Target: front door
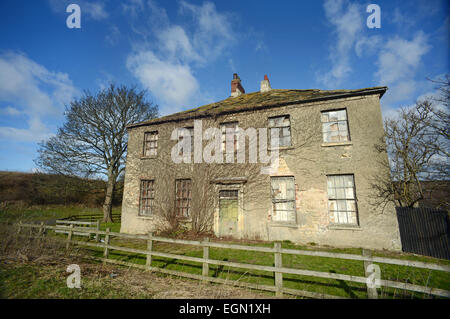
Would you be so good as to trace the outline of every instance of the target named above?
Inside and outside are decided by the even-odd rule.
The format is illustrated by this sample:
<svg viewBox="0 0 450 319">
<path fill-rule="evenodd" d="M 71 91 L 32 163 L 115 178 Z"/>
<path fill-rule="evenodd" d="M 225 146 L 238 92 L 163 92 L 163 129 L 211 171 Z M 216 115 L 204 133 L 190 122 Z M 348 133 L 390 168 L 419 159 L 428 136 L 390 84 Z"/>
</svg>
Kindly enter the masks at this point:
<svg viewBox="0 0 450 319">
<path fill-rule="evenodd" d="M 238 190 L 219 190 L 219 235 L 223 237 L 224 236 L 237 236 L 238 214 Z"/>
</svg>

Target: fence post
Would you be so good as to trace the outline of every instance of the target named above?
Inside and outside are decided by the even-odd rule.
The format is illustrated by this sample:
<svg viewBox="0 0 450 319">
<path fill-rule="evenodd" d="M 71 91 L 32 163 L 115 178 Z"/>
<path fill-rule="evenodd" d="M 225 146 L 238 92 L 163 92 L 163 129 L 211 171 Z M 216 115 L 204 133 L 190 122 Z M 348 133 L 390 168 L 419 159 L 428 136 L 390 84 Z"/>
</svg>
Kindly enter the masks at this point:
<svg viewBox="0 0 450 319">
<path fill-rule="evenodd" d="M 96 233 L 95 239 L 97 243 L 98 242 L 100 241 L 100 234 L 98 233 L 100 230 L 100 220 L 97 220 L 96 229 L 97 232 Z"/>
<path fill-rule="evenodd" d="M 209 246 L 204 245 L 203 248 L 203 260 L 202 272 L 203 282 L 208 282 L 207 279 L 207 278 L 209 275 L 209 265 L 207 261 L 209 258 Z M 209 238 L 204 238 L 204 243 L 208 243 L 209 242 Z"/>
<path fill-rule="evenodd" d="M 38 235 L 41 236 L 43 234 L 44 230 L 44 222 L 41 222 L 40 225 L 39 231 Z"/>
<path fill-rule="evenodd" d="M 22 221 L 20 220 L 18 224 L 17 235 L 19 235 L 21 231 L 22 226 L 20 225 L 22 225 Z"/>
<path fill-rule="evenodd" d="M 147 247 L 147 251 L 149 252 L 146 257 L 146 265 L 149 269 L 151 266 L 152 260 L 152 256 L 151 254 L 153 246 L 153 232 L 149 232 L 148 234 Z"/>
<path fill-rule="evenodd" d="M 108 228 L 110 227 L 106 228 L 106 233 L 104 242 L 105 246 L 104 253 L 104 257 L 107 259 L 109 255 L 109 251 L 108 246 L 110 243 L 110 238 L 109 231 L 110 233 L 110 228 Z"/>
<path fill-rule="evenodd" d="M 275 242 L 274 245 L 275 252 L 274 255 L 274 263 L 276 268 L 281 268 L 282 266 L 281 242 Z M 283 277 L 282 273 L 278 272 L 275 272 L 275 276 L 276 296 L 278 297 L 282 297 L 283 295 L 283 291 L 282 293 L 283 287 Z"/>
<path fill-rule="evenodd" d="M 378 299 L 378 295 L 376 287 L 372 288 L 371 289 L 368 285 L 367 288 L 367 294 L 369 299 Z M 370 274 L 372 274 L 367 271 L 368 266 L 372 264 L 372 262 L 368 261 L 364 261 L 364 265 L 365 275 L 367 279 Z M 372 254 L 371 250 L 363 249 L 362 250 L 362 255 L 365 257 L 371 257 L 372 255 Z"/>
<path fill-rule="evenodd" d="M 66 245 L 66 249 L 69 249 L 70 245 L 70 243 L 72 239 L 74 224 L 70 224 L 70 229 L 69 229 L 67 241 Z"/>
</svg>

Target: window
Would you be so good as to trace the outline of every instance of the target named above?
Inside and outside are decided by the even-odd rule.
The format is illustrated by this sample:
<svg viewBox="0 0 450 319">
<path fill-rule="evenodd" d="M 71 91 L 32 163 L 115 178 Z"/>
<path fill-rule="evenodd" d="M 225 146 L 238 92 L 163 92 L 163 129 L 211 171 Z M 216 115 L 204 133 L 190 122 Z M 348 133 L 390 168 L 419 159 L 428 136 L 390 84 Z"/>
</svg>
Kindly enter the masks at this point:
<svg viewBox="0 0 450 319">
<path fill-rule="evenodd" d="M 277 222 L 296 223 L 295 195 L 295 190 L 294 177 L 272 177 L 271 180 L 272 198 L 273 208 L 272 221 Z"/>
<path fill-rule="evenodd" d="M 181 149 L 181 143 L 185 137 L 186 132 L 182 132 L 182 130 L 177 130 L 177 132 L 180 148 L 178 152 L 179 156 L 182 156 L 188 160 L 186 161 L 191 161 L 192 155 L 190 154 L 194 154 L 194 128 L 192 127 L 185 127 L 187 128 L 183 128 L 183 129 L 188 131 L 188 135 L 190 136 L 190 144 L 191 150 L 190 148 L 190 153 L 187 152 L 187 149 Z"/>
<path fill-rule="evenodd" d="M 144 156 L 153 156 L 157 155 L 158 143 L 158 133 L 159 132 L 156 131 L 152 132 L 146 132 L 144 135 Z"/>
<path fill-rule="evenodd" d="M 139 215 L 143 215 L 144 216 L 148 215 L 152 215 L 153 211 L 152 212 L 154 205 L 154 181 L 152 180 L 141 180 L 140 191 L 140 204 Z"/>
<path fill-rule="evenodd" d="M 327 177 L 328 179 L 328 206 L 332 223 L 337 224 L 345 224 L 358 225 L 357 214 L 356 195 L 355 197 L 354 175 L 332 175 Z"/>
<path fill-rule="evenodd" d="M 191 192 L 191 188 L 192 184 L 190 179 L 176 179 L 176 201 L 175 205 L 176 209 L 176 215 L 180 217 L 190 217 L 191 198 L 192 198 Z"/>
<path fill-rule="evenodd" d="M 350 141 L 348 126 L 346 109 L 342 110 L 321 112 L 321 117 L 323 137 L 323 142 L 341 142 Z"/>
<path fill-rule="evenodd" d="M 277 129 L 278 129 L 278 133 L 273 132 L 277 136 L 275 141 L 274 142 L 275 144 L 277 139 L 278 143 L 279 148 L 280 147 L 291 146 L 291 134 L 290 119 L 289 115 L 284 115 L 286 116 L 282 116 L 269 118 L 269 130 L 270 138 L 272 135 L 272 130 Z M 272 141 L 271 144 L 272 146 Z"/>
<path fill-rule="evenodd" d="M 234 147 L 234 151 L 235 153 L 238 149 L 238 135 L 237 137 L 238 129 L 238 122 L 232 122 L 228 123 L 224 123 L 220 125 L 221 130 L 222 134 L 222 150 L 225 154 L 226 152 L 226 138 L 227 132 L 226 133 L 227 128 L 232 130 Z"/>
</svg>

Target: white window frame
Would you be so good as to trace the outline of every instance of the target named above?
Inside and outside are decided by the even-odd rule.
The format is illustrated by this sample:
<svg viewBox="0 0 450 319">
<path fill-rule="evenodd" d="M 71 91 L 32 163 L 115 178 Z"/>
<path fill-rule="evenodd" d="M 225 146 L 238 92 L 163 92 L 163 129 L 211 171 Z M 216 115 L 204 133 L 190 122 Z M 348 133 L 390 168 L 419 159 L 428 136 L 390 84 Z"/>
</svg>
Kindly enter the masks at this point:
<svg viewBox="0 0 450 319">
<path fill-rule="evenodd" d="M 340 175 L 327 175 L 328 210 L 332 221 L 331 223 L 337 225 L 343 225 L 358 226 L 359 224 L 357 201 L 355 183 L 353 174 L 344 174 Z"/>
<path fill-rule="evenodd" d="M 348 115 L 346 109 L 337 109 L 335 110 L 326 110 L 321 112 L 322 134 L 324 143 L 328 143 L 351 142 L 350 133 L 348 122 Z M 333 137 L 336 140 L 332 140 Z"/>
<path fill-rule="evenodd" d="M 280 116 L 278 116 L 268 117 L 269 137 L 270 142 L 272 134 L 271 133 L 273 129 L 279 129 L 278 136 L 278 147 L 288 147 L 292 146 L 292 137 L 291 124 L 290 115 L 278 115 Z M 281 145 L 280 140 L 283 140 L 288 137 L 289 137 L 289 142 L 290 143 Z M 288 134 L 285 135 L 287 129 L 288 133 Z M 281 121 L 277 123 L 277 120 L 281 120 Z M 269 143 L 272 145 L 272 142 Z"/>
<path fill-rule="evenodd" d="M 296 197 L 295 178 L 292 176 L 272 176 L 270 180 L 271 193 L 272 207 L 272 214 L 271 218 L 272 222 L 276 223 L 291 224 L 296 224 L 297 220 L 296 211 Z M 282 189 L 274 189 L 274 183 L 277 179 L 280 186 L 281 185 Z M 281 181 L 286 181 L 286 185 L 282 186 Z M 286 209 L 277 209 L 278 206 L 282 207 L 283 205 Z M 284 192 L 285 193 L 284 197 L 278 195 Z M 291 206 L 291 209 L 288 207 Z"/>
</svg>

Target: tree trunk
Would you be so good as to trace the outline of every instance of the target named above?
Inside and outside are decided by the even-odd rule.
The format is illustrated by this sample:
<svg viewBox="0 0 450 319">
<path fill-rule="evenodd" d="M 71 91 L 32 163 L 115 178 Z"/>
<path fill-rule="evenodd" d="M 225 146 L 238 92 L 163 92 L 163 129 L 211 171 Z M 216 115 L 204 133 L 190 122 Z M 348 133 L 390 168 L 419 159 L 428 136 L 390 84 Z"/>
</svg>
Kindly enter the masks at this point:
<svg viewBox="0 0 450 319">
<path fill-rule="evenodd" d="M 103 222 L 113 222 L 112 213 L 112 201 L 115 184 L 115 178 L 113 175 L 109 175 L 108 177 L 105 200 L 103 207 Z"/>
</svg>

